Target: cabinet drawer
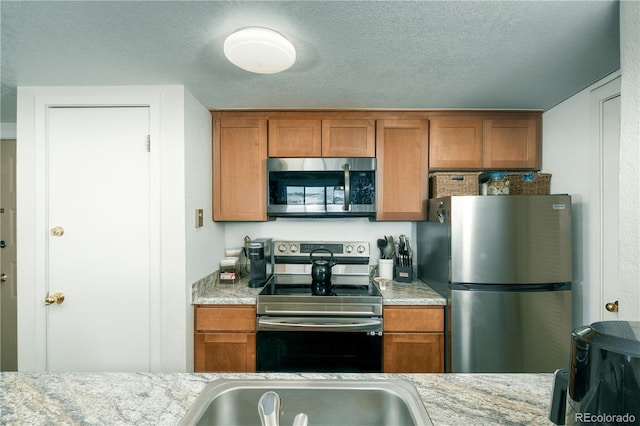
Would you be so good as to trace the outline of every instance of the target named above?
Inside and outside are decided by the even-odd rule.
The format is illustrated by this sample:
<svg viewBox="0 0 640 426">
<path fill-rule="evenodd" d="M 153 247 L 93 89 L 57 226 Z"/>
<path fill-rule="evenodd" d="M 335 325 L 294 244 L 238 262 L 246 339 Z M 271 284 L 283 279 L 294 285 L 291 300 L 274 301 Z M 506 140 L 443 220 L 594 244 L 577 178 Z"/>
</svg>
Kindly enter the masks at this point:
<svg viewBox="0 0 640 426">
<path fill-rule="evenodd" d="M 444 332 L 444 312 L 443 307 L 437 307 L 385 307 L 383 312 L 384 332 Z"/>
<path fill-rule="evenodd" d="M 196 307 L 194 312 L 195 322 L 195 331 L 221 331 L 225 332 L 238 331 L 244 331 L 255 332 L 256 310 L 256 306 L 229 306 L 214 305 L 203 307 Z"/>
</svg>

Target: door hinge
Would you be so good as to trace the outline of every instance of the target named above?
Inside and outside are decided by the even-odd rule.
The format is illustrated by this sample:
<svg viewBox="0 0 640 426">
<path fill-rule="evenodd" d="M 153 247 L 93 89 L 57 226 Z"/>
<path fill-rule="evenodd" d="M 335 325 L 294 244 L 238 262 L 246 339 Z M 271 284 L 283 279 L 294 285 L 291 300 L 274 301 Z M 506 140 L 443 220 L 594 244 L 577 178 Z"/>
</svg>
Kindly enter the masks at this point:
<svg viewBox="0 0 640 426">
<path fill-rule="evenodd" d="M 150 152 L 151 146 L 151 144 L 150 135 L 147 135 L 147 152 Z"/>
</svg>

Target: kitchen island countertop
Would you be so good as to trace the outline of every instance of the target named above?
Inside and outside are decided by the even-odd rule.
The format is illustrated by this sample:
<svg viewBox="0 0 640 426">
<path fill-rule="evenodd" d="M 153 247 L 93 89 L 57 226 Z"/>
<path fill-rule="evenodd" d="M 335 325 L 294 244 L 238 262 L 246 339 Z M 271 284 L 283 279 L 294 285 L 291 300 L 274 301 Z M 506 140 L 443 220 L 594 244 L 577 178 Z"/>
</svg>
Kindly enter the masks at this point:
<svg viewBox="0 0 640 426">
<path fill-rule="evenodd" d="M 193 403 L 205 384 L 216 379 L 287 379 L 291 380 L 322 379 L 404 379 L 416 386 L 434 425 L 550 424 L 547 415 L 550 397 L 552 374 L 337 374 L 255 373 L 251 374 L 173 373 L 0 373 L 0 424 L 20 425 L 79 424 L 112 425 L 176 425 Z"/>
<path fill-rule="evenodd" d="M 222 284 L 217 282 L 215 274 L 195 283 L 192 290 L 192 304 L 196 305 L 219 304 L 255 304 L 257 296 L 262 288 L 251 288 L 247 286 L 248 278 L 243 278 L 236 284 Z M 415 280 L 410 283 L 402 283 L 394 281 L 389 282 L 381 292 L 383 296 L 383 305 L 446 305 L 446 299 L 439 294 L 429 286 L 420 280 Z"/>
</svg>

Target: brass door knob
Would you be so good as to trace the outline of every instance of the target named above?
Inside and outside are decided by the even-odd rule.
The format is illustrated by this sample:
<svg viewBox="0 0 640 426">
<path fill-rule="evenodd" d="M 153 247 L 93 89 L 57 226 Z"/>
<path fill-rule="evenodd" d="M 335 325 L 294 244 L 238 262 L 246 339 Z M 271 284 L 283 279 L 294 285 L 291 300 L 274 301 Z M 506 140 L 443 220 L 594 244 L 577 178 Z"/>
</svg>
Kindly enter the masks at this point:
<svg viewBox="0 0 640 426">
<path fill-rule="evenodd" d="M 612 303 L 611 302 L 606 304 L 605 307 L 607 311 L 612 312 L 618 312 L 619 308 L 618 301 L 616 301 Z"/>
<path fill-rule="evenodd" d="M 50 234 L 55 237 L 60 237 L 64 234 L 64 230 L 63 227 L 59 226 L 56 226 L 50 229 Z"/>
<path fill-rule="evenodd" d="M 54 293 L 56 294 L 51 295 L 50 296 L 48 292 L 47 293 L 45 300 L 45 305 L 58 304 L 59 304 L 63 303 L 65 298 L 63 294 L 59 292 Z"/>
<path fill-rule="evenodd" d="M 3 272 L 0 276 L 0 282 L 4 282 L 8 280 L 8 278 L 6 274 L 4 273 Z"/>
</svg>

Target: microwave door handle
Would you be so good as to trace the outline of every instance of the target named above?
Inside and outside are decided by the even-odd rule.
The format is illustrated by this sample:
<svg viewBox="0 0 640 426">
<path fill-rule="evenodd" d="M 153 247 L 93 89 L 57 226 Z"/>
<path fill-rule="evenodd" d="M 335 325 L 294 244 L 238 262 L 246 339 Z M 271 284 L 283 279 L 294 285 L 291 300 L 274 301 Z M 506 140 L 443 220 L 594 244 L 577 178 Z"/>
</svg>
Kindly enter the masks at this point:
<svg viewBox="0 0 640 426">
<path fill-rule="evenodd" d="M 350 209 L 350 173 L 349 164 L 344 164 L 343 168 L 344 170 L 345 183 L 344 188 L 344 211 L 349 211 Z"/>
</svg>

